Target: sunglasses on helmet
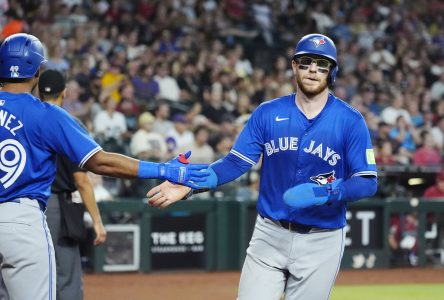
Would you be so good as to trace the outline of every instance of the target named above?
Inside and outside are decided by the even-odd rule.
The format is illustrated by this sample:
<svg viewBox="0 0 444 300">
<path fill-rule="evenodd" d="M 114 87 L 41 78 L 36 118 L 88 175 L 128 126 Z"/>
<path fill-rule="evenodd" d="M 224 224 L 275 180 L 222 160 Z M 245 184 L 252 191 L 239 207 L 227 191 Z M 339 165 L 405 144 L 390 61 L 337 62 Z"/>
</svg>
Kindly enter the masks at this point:
<svg viewBox="0 0 444 300">
<path fill-rule="evenodd" d="M 319 72 L 324 73 L 328 73 L 330 70 L 331 65 L 332 67 L 332 63 L 326 59 L 319 58 L 319 59 L 311 57 L 306 56 L 302 56 L 302 57 L 295 58 L 295 61 L 299 64 L 299 68 L 305 70 L 307 70 L 311 65 L 311 64 L 315 63 Z"/>
</svg>

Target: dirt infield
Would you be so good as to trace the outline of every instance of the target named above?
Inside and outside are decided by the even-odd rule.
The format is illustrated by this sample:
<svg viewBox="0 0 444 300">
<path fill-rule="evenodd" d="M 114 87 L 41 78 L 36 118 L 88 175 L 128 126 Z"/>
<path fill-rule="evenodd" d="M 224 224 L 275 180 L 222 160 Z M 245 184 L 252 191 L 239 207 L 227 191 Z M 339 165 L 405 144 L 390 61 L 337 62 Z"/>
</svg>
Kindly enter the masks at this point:
<svg viewBox="0 0 444 300">
<path fill-rule="evenodd" d="M 240 272 L 192 272 L 188 273 L 180 272 L 172 273 L 130 274 L 103 274 L 95 275 L 88 274 L 84 276 L 85 290 L 85 300 L 149 300 L 153 299 L 172 300 L 180 299 L 187 300 L 222 300 L 235 299 Z M 404 269 L 364 270 L 344 270 L 340 272 L 336 284 L 365 284 L 416 283 L 444 283 L 444 269 L 409 268 Z"/>
</svg>

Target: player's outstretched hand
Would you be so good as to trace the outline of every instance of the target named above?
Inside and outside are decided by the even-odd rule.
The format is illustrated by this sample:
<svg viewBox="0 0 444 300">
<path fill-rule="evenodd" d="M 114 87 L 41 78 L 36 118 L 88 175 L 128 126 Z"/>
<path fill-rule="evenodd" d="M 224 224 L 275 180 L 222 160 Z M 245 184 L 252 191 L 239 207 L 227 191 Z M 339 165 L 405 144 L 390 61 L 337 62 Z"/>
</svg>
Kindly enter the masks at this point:
<svg viewBox="0 0 444 300">
<path fill-rule="evenodd" d="M 188 186 L 192 188 L 198 188 L 200 187 L 194 183 L 205 181 L 205 178 L 211 174 L 206 170 L 209 166 L 206 164 L 189 164 L 188 159 L 191 155 L 191 151 L 186 152 L 188 153 L 182 154 L 167 162 L 159 164 L 159 169 L 160 179 L 162 179 L 181 184 Z"/>
<path fill-rule="evenodd" d="M 149 205 L 153 207 L 165 208 L 174 203 L 184 198 L 188 195 L 191 190 L 190 188 L 185 186 L 171 183 L 171 182 L 166 181 L 161 184 L 156 186 L 149 190 L 147 194 L 148 200 Z"/>
<path fill-rule="evenodd" d="M 339 196 L 340 191 L 338 186 L 342 181 L 342 179 L 338 179 L 329 184 L 324 185 L 320 185 L 313 183 L 307 183 L 301 184 L 289 189 L 285 192 L 283 197 L 285 203 L 289 206 L 293 208 L 306 208 L 311 206 L 320 205 L 326 204 L 327 202 L 336 200 Z"/>
</svg>

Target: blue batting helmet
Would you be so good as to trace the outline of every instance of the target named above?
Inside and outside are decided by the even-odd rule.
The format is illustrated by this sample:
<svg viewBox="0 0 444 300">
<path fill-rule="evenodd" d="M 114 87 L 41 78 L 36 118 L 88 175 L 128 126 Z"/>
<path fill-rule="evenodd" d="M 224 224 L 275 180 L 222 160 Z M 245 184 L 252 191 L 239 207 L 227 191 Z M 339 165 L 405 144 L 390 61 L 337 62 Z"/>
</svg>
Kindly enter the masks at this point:
<svg viewBox="0 0 444 300">
<path fill-rule="evenodd" d="M 310 34 L 303 36 L 296 46 L 294 58 L 296 58 L 305 54 L 311 54 L 318 55 L 324 57 L 333 63 L 333 67 L 330 71 L 328 79 L 328 85 L 333 86 L 335 81 L 338 70 L 337 57 L 337 52 L 336 47 L 333 41 L 328 37 L 324 35 L 320 34 Z"/>
<path fill-rule="evenodd" d="M 37 73 L 42 63 L 45 62 L 44 49 L 39 39 L 32 35 L 23 33 L 19 33 L 10 36 L 4 40 L 0 47 L 0 78 L 31 78 Z"/>
</svg>

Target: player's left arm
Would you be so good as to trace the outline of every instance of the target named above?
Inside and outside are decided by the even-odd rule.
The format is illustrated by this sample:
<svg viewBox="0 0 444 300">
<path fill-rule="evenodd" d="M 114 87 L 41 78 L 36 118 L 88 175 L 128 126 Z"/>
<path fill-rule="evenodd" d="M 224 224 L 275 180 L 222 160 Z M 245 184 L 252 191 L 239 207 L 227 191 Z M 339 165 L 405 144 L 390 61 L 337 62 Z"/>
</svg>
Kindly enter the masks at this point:
<svg viewBox="0 0 444 300">
<path fill-rule="evenodd" d="M 377 190 L 377 178 L 376 165 L 371 141 L 368 129 L 363 118 L 360 118 L 354 125 L 349 127 L 346 143 L 346 153 L 345 153 L 347 168 L 351 171 L 352 177 L 345 179 L 338 179 L 327 185 L 320 185 L 312 183 L 304 183 L 291 188 L 284 193 L 284 202 L 291 207 L 302 208 L 340 201 L 352 202 L 364 198 L 373 196 Z"/>
</svg>

